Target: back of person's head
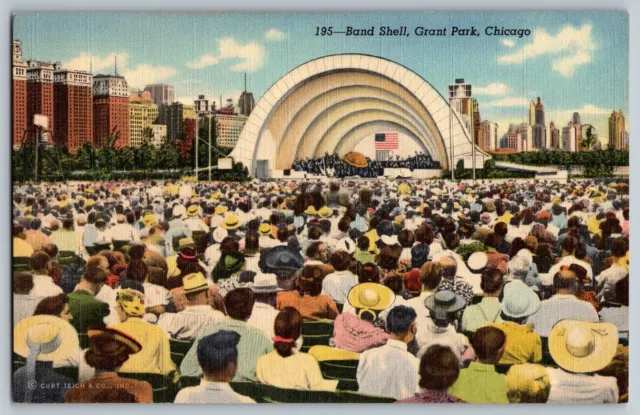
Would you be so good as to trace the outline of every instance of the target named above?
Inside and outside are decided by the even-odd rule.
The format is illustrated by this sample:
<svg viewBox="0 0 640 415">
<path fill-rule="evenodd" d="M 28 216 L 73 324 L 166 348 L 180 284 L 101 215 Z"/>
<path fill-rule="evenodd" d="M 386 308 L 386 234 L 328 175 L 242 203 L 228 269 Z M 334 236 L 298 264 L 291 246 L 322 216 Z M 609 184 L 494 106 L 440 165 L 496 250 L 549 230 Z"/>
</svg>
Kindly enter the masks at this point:
<svg viewBox="0 0 640 415">
<path fill-rule="evenodd" d="M 221 330 L 204 337 L 198 342 L 197 351 L 198 362 L 202 370 L 205 375 L 219 374 L 227 370 L 229 365 L 233 364 L 237 365 L 238 355 L 237 346 L 241 337 L 238 333 L 234 331 Z"/>
<path fill-rule="evenodd" d="M 388 270 L 392 270 L 397 267 L 398 261 L 402 252 L 402 249 L 396 246 L 384 246 L 381 251 L 378 260 L 378 265 L 383 269 Z"/>
<path fill-rule="evenodd" d="M 308 246 L 307 251 L 306 249 L 306 254 L 308 258 L 317 258 L 320 253 L 320 249 L 324 244 L 323 242 L 317 241 L 319 242 L 314 242 Z"/>
<path fill-rule="evenodd" d="M 31 290 L 34 286 L 33 278 L 33 274 L 29 272 L 22 271 L 15 274 L 12 282 L 13 294 L 24 295 L 28 295 Z"/>
<path fill-rule="evenodd" d="M 487 269 L 482 272 L 481 278 L 481 282 L 480 286 L 484 293 L 489 294 L 494 294 L 499 292 L 502 286 L 504 277 L 501 271 L 494 269 Z"/>
<path fill-rule="evenodd" d="M 626 254 L 629 248 L 628 244 L 626 240 L 621 238 L 619 239 L 614 240 L 611 249 L 611 255 L 615 257 L 624 257 Z"/>
<path fill-rule="evenodd" d="M 498 222 L 494 227 L 494 233 L 496 233 L 500 238 L 504 238 L 507 235 L 508 231 L 508 227 L 506 223 L 502 222 Z"/>
<path fill-rule="evenodd" d="M 322 288 L 322 282 L 324 275 L 322 269 L 316 266 L 308 265 L 303 268 L 297 281 L 297 290 L 301 295 L 308 294 L 312 296 L 316 296 L 320 295 Z"/>
<path fill-rule="evenodd" d="M 127 275 L 126 273 L 128 279 L 132 279 L 140 282 L 144 282 L 147 278 L 148 274 L 148 267 L 142 260 L 136 259 L 130 261 L 127 267 Z"/>
<path fill-rule="evenodd" d="M 274 343 L 274 348 L 279 355 L 283 357 L 287 357 L 292 355 L 296 340 L 301 336 L 302 322 L 302 317 L 298 310 L 292 307 L 285 307 L 277 314 L 274 324 L 274 332 L 275 336 Z"/>
<path fill-rule="evenodd" d="M 415 241 L 415 237 L 413 233 L 409 230 L 405 229 L 403 229 L 399 232 L 398 237 L 398 241 L 400 245 L 404 248 L 410 248 L 414 245 Z"/>
<path fill-rule="evenodd" d="M 569 291 L 575 291 L 578 282 L 576 274 L 572 271 L 567 268 L 557 272 L 553 278 L 553 286 L 556 291 L 562 290 Z"/>
<path fill-rule="evenodd" d="M 390 310 L 387 316 L 386 325 L 386 332 L 400 336 L 405 335 L 409 330 L 416 319 L 417 315 L 414 309 L 410 307 L 399 305 Z"/>
<path fill-rule="evenodd" d="M 357 241 L 358 249 L 362 251 L 367 251 L 369 250 L 370 242 L 368 237 L 366 236 L 360 236 Z"/>
<path fill-rule="evenodd" d="M 485 248 L 491 248 L 496 249 L 501 241 L 501 237 L 497 234 L 493 232 L 487 235 L 484 242 L 485 246 Z"/>
<path fill-rule="evenodd" d="M 572 256 L 575 252 L 577 247 L 580 243 L 576 237 L 569 236 L 564 239 L 564 240 L 562 244 L 562 250 L 568 254 Z"/>
<path fill-rule="evenodd" d="M 443 277 L 451 279 L 455 277 L 457 273 L 457 263 L 452 257 L 446 256 L 439 260 L 439 264 L 442 266 L 443 272 Z"/>
<path fill-rule="evenodd" d="M 426 224 L 421 224 L 415 232 L 415 236 L 417 241 L 430 245 L 433 241 L 435 237 L 434 233 L 430 225 Z"/>
<path fill-rule="evenodd" d="M 51 258 L 44 252 L 40 251 L 36 251 L 31 255 L 29 263 L 32 270 L 39 272 L 45 272 Z"/>
<path fill-rule="evenodd" d="M 338 250 L 331 255 L 330 262 L 333 267 L 337 271 L 343 271 L 349 269 L 351 258 L 349 254 L 346 251 Z"/>
<path fill-rule="evenodd" d="M 63 293 L 58 295 L 46 297 L 41 300 L 37 305 L 34 311 L 33 315 L 45 315 L 60 316 L 64 309 L 65 304 L 68 304 L 69 300 L 66 294 Z"/>
<path fill-rule="evenodd" d="M 506 376 L 507 393 L 507 397 L 510 403 L 546 403 L 549 396 L 551 387 L 550 378 L 545 367 L 541 365 L 525 363 L 511 366 Z"/>
<path fill-rule="evenodd" d="M 82 278 L 86 281 L 92 284 L 96 285 L 100 285 L 106 283 L 107 273 L 105 269 L 94 266 L 90 266 L 85 269 L 84 274 Z"/>
<path fill-rule="evenodd" d="M 245 238 L 245 250 L 255 250 L 259 249 L 259 238 L 257 234 L 255 233 L 249 233 Z"/>
<path fill-rule="evenodd" d="M 430 261 L 423 264 L 424 265 L 420 268 L 420 272 L 422 284 L 425 290 L 430 291 L 435 290 L 441 282 L 444 275 L 444 270 L 441 264 L 437 262 Z"/>
<path fill-rule="evenodd" d="M 527 275 L 529 271 L 530 265 L 529 260 L 523 256 L 515 256 L 509 261 L 508 266 L 508 271 L 509 275 L 513 276 L 518 279 L 523 280 Z"/>
<path fill-rule="evenodd" d="M 432 390 L 446 390 L 455 383 L 459 375 L 460 369 L 458 358 L 451 348 L 443 345 L 436 344 L 429 347 L 422 356 L 420 360 L 419 372 L 420 376 L 419 386 L 423 389 Z"/>
<path fill-rule="evenodd" d="M 246 321 L 251 315 L 254 302 L 254 294 L 251 288 L 241 287 L 243 288 L 237 288 L 228 292 L 225 297 L 224 304 L 228 315 L 235 320 Z"/>
<path fill-rule="evenodd" d="M 501 330 L 494 327 L 482 327 L 478 329 L 473 337 L 473 348 L 477 356 L 481 363 L 490 364 L 495 364 L 499 361 L 503 354 L 506 341 L 506 334 Z"/>
<path fill-rule="evenodd" d="M 277 233 L 277 238 L 279 241 L 284 243 L 288 241 L 289 236 L 289 232 L 287 228 L 283 226 L 282 226 L 278 228 Z"/>
<path fill-rule="evenodd" d="M 450 250 L 455 250 L 458 248 L 459 244 L 459 236 L 455 233 L 450 233 L 446 235 L 444 239 L 445 241 L 446 248 Z"/>
<path fill-rule="evenodd" d="M 226 254 L 239 251 L 239 245 L 238 241 L 234 238 L 230 236 L 228 236 L 224 238 L 220 244 L 220 249 L 221 253 Z"/>
<path fill-rule="evenodd" d="M 320 226 L 315 225 L 310 227 L 309 226 L 308 234 L 308 238 L 311 240 L 316 240 L 316 241 L 321 237 L 323 233 L 321 228 L 320 227 Z"/>
<path fill-rule="evenodd" d="M 343 216 L 339 221 L 337 227 L 338 225 L 338 230 L 345 233 L 349 231 L 351 220 L 348 216 Z"/>
<path fill-rule="evenodd" d="M 50 243 L 42 245 L 41 250 L 47 254 L 50 258 L 56 258 L 57 256 L 59 251 L 57 246 L 53 243 Z"/>
<path fill-rule="evenodd" d="M 359 269 L 358 275 L 358 279 L 359 283 L 371 282 L 375 283 L 379 283 L 380 279 L 380 275 L 378 266 L 373 263 L 369 263 L 362 265 Z"/>
</svg>

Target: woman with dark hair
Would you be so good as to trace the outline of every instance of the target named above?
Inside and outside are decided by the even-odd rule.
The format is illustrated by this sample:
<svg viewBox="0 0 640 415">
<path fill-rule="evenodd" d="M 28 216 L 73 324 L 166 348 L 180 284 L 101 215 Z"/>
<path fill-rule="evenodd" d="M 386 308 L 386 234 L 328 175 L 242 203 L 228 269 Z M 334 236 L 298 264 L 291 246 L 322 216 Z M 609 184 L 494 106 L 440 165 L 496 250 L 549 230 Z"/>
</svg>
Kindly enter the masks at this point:
<svg viewBox="0 0 640 415">
<path fill-rule="evenodd" d="M 587 270 L 583 266 L 576 264 L 571 264 L 568 268 L 570 271 L 574 272 L 577 278 L 578 282 L 578 287 L 575 294 L 578 299 L 585 301 L 589 303 L 594 307 L 596 311 L 599 309 L 599 303 L 597 297 L 597 293 L 593 290 L 587 290 L 585 286 L 590 280 L 587 274 Z"/>
<path fill-rule="evenodd" d="M 338 385 L 338 380 L 324 380 L 318 363 L 314 357 L 308 354 L 298 352 L 301 342 L 301 333 L 303 321 L 301 314 L 294 307 L 284 307 L 276 317 L 274 327 L 275 337 L 273 338 L 274 350 L 258 359 L 256 363 L 256 374 L 259 382 L 281 388 L 294 389 L 321 390 L 334 391 Z"/>
<path fill-rule="evenodd" d="M 540 243 L 536 249 L 534 257 L 534 263 L 536 264 L 539 273 L 548 273 L 554 261 L 552 249 L 551 245 L 544 243 Z"/>
<path fill-rule="evenodd" d="M 98 396 L 105 391 L 124 392 L 132 394 L 135 398 L 134 402 L 143 403 L 153 403 L 153 389 L 148 382 L 119 377 L 117 373 L 125 362 L 129 361 L 129 356 L 139 352 L 142 348 L 141 344 L 132 337 L 120 331 L 110 328 L 89 328 L 88 333 L 90 344 L 85 356 L 85 362 L 96 370 L 95 374 L 90 380 L 78 384 L 65 395 L 65 403 L 84 403 L 105 401 Z M 116 403 L 111 400 L 105 403 Z"/>
<path fill-rule="evenodd" d="M 245 265 L 245 270 L 249 271 L 258 272 L 260 271 L 259 265 L 260 257 L 260 250 L 259 237 L 257 233 L 252 232 L 247 234 L 244 240 L 245 241 L 244 246 L 241 252 L 244 256 L 246 262 Z"/>
<path fill-rule="evenodd" d="M 419 385 L 422 390 L 413 397 L 397 401 L 394 403 L 463 403 L 463 401 L 453 396 L 448 393 L 448 388 L 454 384 L 459 375 L 460 371 L 458 359 L 454 352 L 448 347 L 440 345 L 433 345 L 428 348 L 421 358 L 419 369 L 420 378 Z"/>
<path fill-rule="evenodd" d="M 15 274 L 12 281 L 13 291 L 13 321 L 14 325 L 25 318 L 32 316 L 34 311 L 42 297 L 34 296 L 30 295 L 30 291 L 34 288 L 33 273 L 23 271 Z"/>
<path fill-rule="evenodd" d="M 520 250 L 525 249 L 526 247 L 525 241 L 520 237 L 515 237 L 511 243 L 511 245 L 509 253 L 509 257 L 512 258 L 516 256 Z"/>
<path fill-rule="evenodd" d="M 163 286 L 151 283 L 149 280 L 149 270 L 146 264 L 140 259 L 134 259 L 129 262 L 127 269 L 127 278 L 142 283 L 145 295 L 145 306 L 147 312 L 158 315 L 164 312 L 170 301 L 171 295 L 169 291 Z"/>
<path fill-rule="evenodd" d="M 276 308 L 281 310 L 287 307 L 292 307 L 298 310 L 305 320 L 314 320 L 327 319 L 334 320 L 339 313 L 336 304 L 330 296 L 322 294 L 322 282 L 324 274 L 321 268 L 311 265 L 307 265 L 302 270 L 296 284 L 296 290 L 292 291 L 280 292 L 277 297 L 276 304 Z"/>
<path fill-rule="evenodd" d="M 51 315 L 62 318 L 64 320 L 70 322 L 73 318 L 69 309 L 69 300 L 66 294 L 63 293 L 55 296 L 46 297 L 39 302 L 33 314 L 34 315 Z"/>
</svg>

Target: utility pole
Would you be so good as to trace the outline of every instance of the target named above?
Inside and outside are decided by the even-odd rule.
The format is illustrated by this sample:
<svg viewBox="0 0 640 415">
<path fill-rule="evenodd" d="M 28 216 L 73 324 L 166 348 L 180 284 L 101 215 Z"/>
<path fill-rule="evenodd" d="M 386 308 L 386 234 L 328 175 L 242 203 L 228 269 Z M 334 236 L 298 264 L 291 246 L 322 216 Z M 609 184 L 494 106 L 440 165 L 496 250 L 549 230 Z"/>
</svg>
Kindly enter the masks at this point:
<svg viewBox="0 0 640 415">
<path fill-rule="evenodd" d="M 212 155 L 211 150 L 212 152 L 211 144 L 212 146 L 211 139 L 211 121 L 212 117 L 210 114 L 208 117 L 208 181 L 210 182 L 212 179 L 211 159 Z"/>
<path fill-rule="evenodd" d="M 199 157 L 199 139 L 200 141 L 199 132 L 199 123 L 200 117 L 197 113 L 196 116 L 196 128 L 195 151 L 195 164 L 196 182 L 198 181 L 198 177 Z"/>
<path fill-rule="evenodd" d="M 38 180 L 38 169 L 39 157 L 40 139 L 41 139 L 40 135 L 40 131 L 39 127 L 36 127 L 37 129 L 35 144 L 35 164 L 34 179 L 36 183 Z"/>
</svg>

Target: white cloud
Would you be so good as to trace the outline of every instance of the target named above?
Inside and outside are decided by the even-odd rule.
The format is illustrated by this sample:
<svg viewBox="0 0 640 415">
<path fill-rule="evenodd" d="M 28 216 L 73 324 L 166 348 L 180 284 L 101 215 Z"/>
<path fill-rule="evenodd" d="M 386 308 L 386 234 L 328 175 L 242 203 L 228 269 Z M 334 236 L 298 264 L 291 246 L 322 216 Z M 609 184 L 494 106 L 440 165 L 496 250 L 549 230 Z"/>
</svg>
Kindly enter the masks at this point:
<svg viewBox="0 0 640 415">
<path fill-rule="evenodd" d="M 172 77 L 176 74 L 176 68 L 165 66 L 154 66 L 146 64 L 142 64 L 132 68 L 126 68 L 120 72 L 125 78 L 128 84 L 131 89 L 141 89 L 149 84 L 160 83 Z"/>
<path fill-rule="evenodd" d="M 473 87 L 473 95 L 505 95 L 509 90 L 509 88 L 505 83 L 495 82 L 483 87 Z"/>
<path fill-rule="evenodd" d="M 218 48 L 218 52 L 216 56 L 210 55 L 204 55 L 197 61 L 186 64 L 189 68 L 200 69 L 217 64 L 224 60 L 240 60 L 231 67 L 231 70 L 240 72 L 242 71 L 253 72 L 262 67 L 264 63 L 265 54 L 264 47 L 260 44 L 256 42 L 252 42 L 245 44 L 241 44 L 232 37 L 225 37 L 227 38 L 217 39 Z"/>
<path fill-rule="evenodd" d="M 501 44 L 509 48 L 511 48 L 515 46 L 515 41 L 514 41 L 510 39 L 502 39 L 501 42 Z"/>
<path fill-rule="evenodd" d="M 176 74 L 176 68 L 167 66 L 155 66 L 147 64 L 141 64 L 134 67 L 129 67 L 128 60 L 129 55 L 125 52 L 111 52 L 105 57 L 96 56 L 83 52 L 77 57 L 63 63 L 64 68 L 79 70 L 93 71 L 93 74 L 106 73 L 113 73 L 115 66 L 115 60 L 117 56 L 117 62 L 118 74 L 124 76 L 128 84 L 131 89 L 142 89 L 145 85 L 164 81 L 172 77 Z"/>
<path fill-rule="evenodd" d="M 265 38 L 268 40 L 282 40 L 288 37 L 288 33 L 285 33 L 275 28 L 270 28 L 265 34 Z"/>
<path fill-rule="evenodd" d="M 595 117 L 609 116 L 613 110 L 613 108 L 603 108 L 597 107 L 591 104 L 585 104 L 580 108 L 555 111 L 550 111 L 545 114 L 545 118 L 550 121 L 552 120 L 556 121 L 556 124 L 560 124 L 564 126 L 571 118 L 574 112 L 578 112 L 580 115 L 583 123 L 590 123 L 589 119 Z"/>
<path fill-rule="evenodd" d="M 219 63 L 219 59 L 213 56 L 209 55 L 204 55 L 196 62 L 189 63 L 186 65 L 190 68 L 195 69 L 200 69 L 204 68 L 208 66 L 217 65 L 215 64 Z"/>
<path fill-rule="evenodd" d="M 482 103 L 483 108 L 484 107 L 528 107 L 530 101 L 531 100 L 523 97 L 508 97 L 486 103 Z"/>
<path fill-rule="evenodd" d="M 128 56 L 127 52 L 111 52 L 104 58 L 86 53 L 87 52 L 82 52 L 79 56 L 63 63 L 63 67 L 68 69 L 89 71 L 92 70 L 94 74 L 105 72 L 112 73 L 114 69 L 115 59 L 117 56 L 117 62 L 119 70 L 126 67 Z"/>
<path fill-rule="evenodd" d="M 571 26 L 566 26 L 555 36 L 551 35 L 544 29 L 538 29 L 534 31 L 532 42 L 524 46 L 511 54 L 500 56 L 497 63 L 504 64 L 520 64 L 529 59 L 544 55 L 562 55 L 552 62 L 552 68 L 563 76 L 568 77 L 572 76 L 576 68 L 590 62 L 591 60 L 591 53 L 596 50 L 596 46 L 591 36 L 592 28 L 590 24 L 585 24 L 579 28 Z"/>
</svg>

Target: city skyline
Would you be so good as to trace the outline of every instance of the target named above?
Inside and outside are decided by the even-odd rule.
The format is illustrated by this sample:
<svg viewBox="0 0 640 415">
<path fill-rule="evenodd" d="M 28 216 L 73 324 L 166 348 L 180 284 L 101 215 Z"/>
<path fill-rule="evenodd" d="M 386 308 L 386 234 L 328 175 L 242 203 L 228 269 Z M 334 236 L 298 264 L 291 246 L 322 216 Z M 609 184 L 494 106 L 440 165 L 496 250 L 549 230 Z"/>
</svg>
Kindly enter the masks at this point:
<svg viewBox="0 0 640 415">
<path fill-rule="evenodd" d="M 566 125 L 574 112 L 579 111 L 585 123 L 594 124 L 601 138 L 606 134 L 609 116 L 614 108 L 628 114 L 628 28 L 625 14 L 577 12 L 559 15 L 555 13 L 473 13 L 397 13 L 295 14 L 232 14 L 226 13 L 210 14 L 17 14 L 14 20 L 14 39 L 22 40 L 25 59 L 61 61 L 64 68 L 91 70 L 95 73 L 113 73 L 114 59 L 118 57 L 118 73 L 125 76 L 132 89 L 143 89 L 147 84 L 164 83 L 175 85 L 175 99 L 190 106 L 200 93 L 218 102 L 220 96 L 237 100 L 243 89 L 243 74 L 248 73 L 248 90 L 253 92 L 257 101 L 272 84 L 294 67 L 317 57 L 345 52 L 370 54 L 393 60 L 410 68 L 434 86 L 442 95 L 454 78 L 462 77 L 473 84 L 473 94 L 478 100 L 482 119 L 497 123 L 499 137 L 505 133 L 510 123 L 527 122 L 529 101 L 540 95 L 545 103 L 547 124 Z M 489 17 L 494 26 L 531 28 L 531 36 L 523 38 L 490 36 L 473 38 L 408 36 L 404 38 L 332 37 L 315 36 L 312 29 L 316 26 L 353 27 L 387 26 L 440 27 L 455 25 L 483 27 L 490 23 L 482 16 Z M 72 31 L 54 30 L 61 25 L 73 25 L 80 29 Z M 602 81 L 602 73 L 607 73 L 607 82 Z M 291 42 L 302 37 L 306 42 Z"/>
</svg>

